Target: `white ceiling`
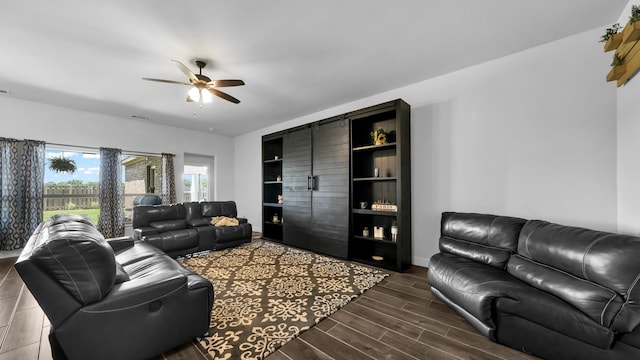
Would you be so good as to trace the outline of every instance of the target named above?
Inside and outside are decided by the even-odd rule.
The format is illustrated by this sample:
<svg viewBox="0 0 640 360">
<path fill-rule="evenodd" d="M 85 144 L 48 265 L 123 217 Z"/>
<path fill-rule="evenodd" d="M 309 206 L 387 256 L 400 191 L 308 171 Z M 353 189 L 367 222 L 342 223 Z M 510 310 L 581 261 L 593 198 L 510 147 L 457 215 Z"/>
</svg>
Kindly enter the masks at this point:
<svg viewBox="0 0 640 360">
<path fill-rule="evenodd" d="M 617 20 L 629 0 L 365 0 L 233 0 L 111 0 L 99 1 L 73 0 L 2 0 L 0 5 L 0 89 L 11 93 L 2 95 L 132 119 L 133 114 L 154 123 L 164 124 L 234 136 L 497 58 L 601 26 L 605 28 Z M 194 59 L 204 59 L 209 63 L 202 73 L 214 79 L 244 79 L 246 86 L 220 89 L 241 100 L 237 105 L 218 98 L 200 109 L 197 104 L 185 102 L 188 87 L 140 80 L 144 77 L 186 81 L 186 77 L 174 66 L 170 59 L 180 60 L 196 71 Z"/>
</svg>

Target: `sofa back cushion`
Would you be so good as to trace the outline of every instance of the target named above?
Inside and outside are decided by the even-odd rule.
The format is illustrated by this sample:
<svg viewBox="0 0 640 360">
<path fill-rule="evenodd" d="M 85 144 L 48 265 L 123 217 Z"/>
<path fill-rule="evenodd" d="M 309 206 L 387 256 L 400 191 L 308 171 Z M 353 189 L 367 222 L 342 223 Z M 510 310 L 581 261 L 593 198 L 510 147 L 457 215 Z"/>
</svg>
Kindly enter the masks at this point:
<svg viewBox="0 0 640 360">
<path fill-rule="evenodd" d="M 184 219 L 177 219 L 175 220 L 155 221 L 150 223 L 149 226 L 156 229 L 160 232 L 170 231 L 181 230 L 186 228 L 186 223 Z"/>
<path fill-rule="evenodd" d="M 236 203 L 233 201 L 214 201 L 210 202 L 204 202 L 200 203 L 202 207 L 202 217 L 211 217 L 224 216 L 233 218 L 237 217 L 237 212 Z"/>
<path fill-rule="evenodd" d="M 65 289 L 80 303 L 86 305 L 102 299 L 111 289 L 115 283 L 116 275 L 115 257 L 112 249 L 102 235 L 88 219 L 71 216 L 56 216 L 41 224 L 37 231 L 33 234 L 20 257 L 19 262 L 27 259 L 33 262 L 45 273 Z"/>
<path fill-rule="evenodd" d="M 202 207 L 200 203 L 198 202 L 187 202 L 183 203 L 185 210 L 186 215 L 185 219 L 191 226 L 194 221 L 198 221 L 202 219 Z"/>
<path fill-rule="evenodd" d="M 137 206 L 133 208 L 133 213 L 132 224 L 133 228 L 149 227 L 152 222 L 157 222 L 173 220 L 185 220 L 185 207 L 181 204 L 175 204 L 173 205 L 157 205 Z"/>
<path fill-rule="evenodd" d="M 517 254 L 509 262 L 507 269 L 509 273 L 535 287 L 559 297 L 577 308 L 602 325 L 618 331 L 627 332 L 640 323 L 640 292 L 636 285 L 640 278 L 640 238 L 555 224 L 539 220 L 529 220 L 522 229 L 518 243 Z"/>
<path fill-rule="evenodd" d="M 449 253 L 500 268 L 504 268 L 509 258 L 516 250 L 519 233 L 526 220 L 520 218 L 472 213 L 443 212 L 441 223 L 441 235 L 439 243 L 440 251 Z"/>
</svg>

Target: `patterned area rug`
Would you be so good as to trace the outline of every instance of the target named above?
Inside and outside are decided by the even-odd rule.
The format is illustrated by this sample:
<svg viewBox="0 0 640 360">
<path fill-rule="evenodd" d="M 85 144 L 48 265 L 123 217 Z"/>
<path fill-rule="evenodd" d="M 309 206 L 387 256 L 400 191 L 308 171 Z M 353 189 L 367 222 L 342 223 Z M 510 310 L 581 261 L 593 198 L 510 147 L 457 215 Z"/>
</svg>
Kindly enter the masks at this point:
<svg viewBox="0 0 640 360">
<path fill-rule="evenodd" d="M 239 247 L 209 253 L 205 255 L 180 260 L 184 266 L 209 279 L 214 285 L 215 300 L 208 334 L 198 341 L 204 352 L 214 359 L 263 359 L 280 347 L 334 312 L 389 275 L 376 269 L 265 241 L 255 241 Z"/>
</svg>

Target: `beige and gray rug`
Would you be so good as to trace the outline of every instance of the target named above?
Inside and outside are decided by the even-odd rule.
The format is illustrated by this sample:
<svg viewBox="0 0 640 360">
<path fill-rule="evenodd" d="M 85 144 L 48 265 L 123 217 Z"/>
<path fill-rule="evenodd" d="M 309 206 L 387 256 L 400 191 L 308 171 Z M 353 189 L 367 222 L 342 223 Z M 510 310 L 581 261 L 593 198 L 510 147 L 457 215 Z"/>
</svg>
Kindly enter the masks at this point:
<svg viewBox="0 0 640 360">
<path fill-rule="evenodd" d="M 265 241 L 255 241 L 239 247 L 209 253 L 205 255 L 180 260 L 183 265 L 207 278 L 214 284 L 215 300 L 208 334 L 197 342 L 212 359 L 263 359 L 283 345 L 339 309 L 386 277 L 388 273 L 368 267 Z"/>
</svg>

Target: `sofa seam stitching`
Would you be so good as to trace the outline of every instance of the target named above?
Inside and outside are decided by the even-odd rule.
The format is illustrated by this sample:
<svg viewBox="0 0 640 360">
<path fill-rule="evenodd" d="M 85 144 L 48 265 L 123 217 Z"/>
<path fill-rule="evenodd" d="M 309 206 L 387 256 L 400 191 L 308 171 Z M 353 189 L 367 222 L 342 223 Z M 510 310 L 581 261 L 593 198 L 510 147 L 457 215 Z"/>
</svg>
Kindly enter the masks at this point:
<svg viewBox="0 0 640 360">
<path fill-rule="evenodd" d="M 606 287 L 600 284 L 587 279 L 583 279 L 579 277 L 560 269 L 554 267 L 550 265 L 545 264 L 529 258 L 524 257 L 518 254 L 513 254 L 525 260 L 538 265 L 558 272 L 566 275 L 582 282 L 587 282 L 594 285 L 615 295 L 620 295 L 614 290 Z"/>
<path fill-rule="evenodd" d="M 594 240 L 588 245 L 583 254 L 582 261 L 582 270 L 583 274 L 586 279 L 590 279 L 589 278 L 586 272 L 586 264 L 585 259 L 592 247 L 595 246 L 596 243 L 602 240 L 603 239 L 599 238 Z"/>
<path fill-rule="evenodd" d="M 441 236 L 455 241 L 463 242 L 465 243 L 479 246 L 508 252 L 512 254 L 516 253 L 515 252 L 509 249 L 502 248 L 484 244 L 478 243 L 471 241 L 460 239 L 455 238 L 447 236 Z"/>
</svg>

